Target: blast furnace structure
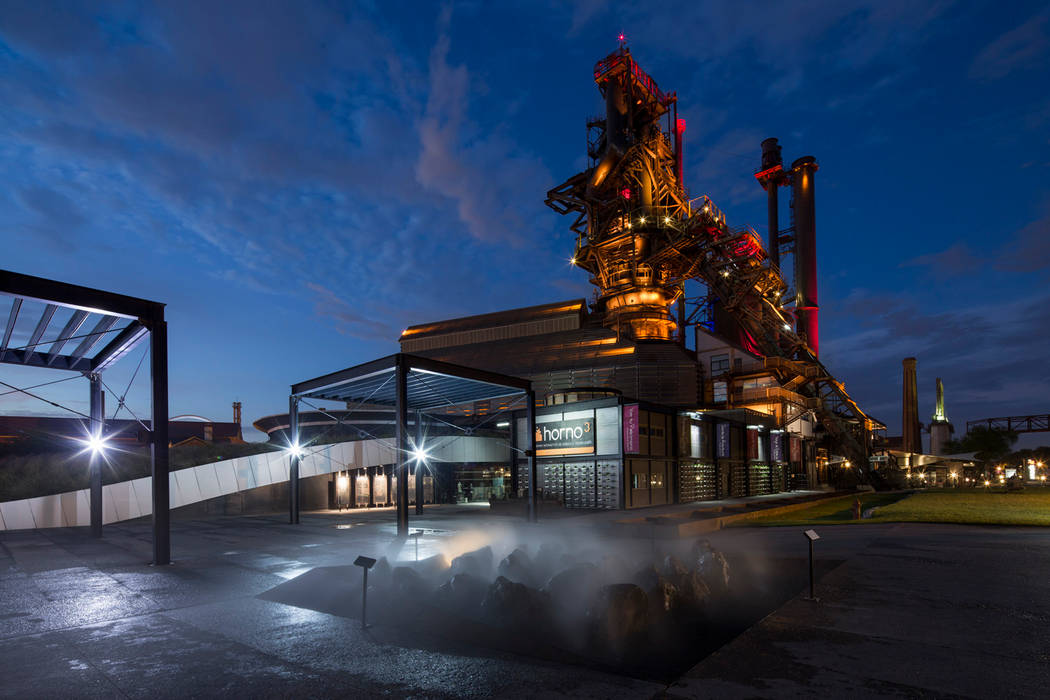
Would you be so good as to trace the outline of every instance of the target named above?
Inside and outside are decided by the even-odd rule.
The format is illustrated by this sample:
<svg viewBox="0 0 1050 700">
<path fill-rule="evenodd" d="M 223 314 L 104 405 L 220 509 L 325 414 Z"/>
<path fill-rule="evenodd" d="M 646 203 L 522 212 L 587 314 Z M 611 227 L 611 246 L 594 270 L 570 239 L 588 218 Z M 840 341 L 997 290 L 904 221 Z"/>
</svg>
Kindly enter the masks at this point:
<svg viewBox="0 0 1050 700">
<path fill-rule="evenodd" d="M 604 326 L 633 341 L 685 343 L 685 328 L 706 313 L 745 349 L 763 358 L 765 366 L 799 397 L 799 410 L 815 412 L 834 449 L 870 475 L 870 434 L 875 425 L 818 359 L 814 184 L 817 163 L 813 157 L 800 158 L 785 172 L 775 138 L 763 143 L 763 168 L 755 175 L 769 194 L 770 255 L 754 228 L 729 226 L 725 215 L 706 195 L 691 200 L 683 184 L 684 121 L 677 117 L 677 94 L 663 92 L 639 65 L 628 48 L 623 46 L 596 64 L 593 78 L 605 101 L 606 115 L 587 122 L 589 167 L 548 192 L 546 202 L 553 210 L 575 217 L 569 227 L 578 237 L 572 262 L 587 271 L 598 291 L 594 310 Z M 785 234 L 778 225 L 777 188 L 784 184 L 792 187 L 793 227 Z M 795 259 L 794 294 L 779 270 L 783 246 Z M 701 300 L 685 299 L 685 284 L 690 281 L 700 282 L 708 292 Z"/>
</svg>

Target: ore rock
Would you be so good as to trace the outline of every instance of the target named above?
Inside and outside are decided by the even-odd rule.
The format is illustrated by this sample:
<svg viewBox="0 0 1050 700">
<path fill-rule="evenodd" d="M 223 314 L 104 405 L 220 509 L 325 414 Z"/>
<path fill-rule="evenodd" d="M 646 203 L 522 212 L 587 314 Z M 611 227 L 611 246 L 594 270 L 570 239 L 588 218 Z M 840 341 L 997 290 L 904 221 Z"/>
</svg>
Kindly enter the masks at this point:
<svg viewBox="0 0 1050 700">
<path fill-rule="evenodd" d="M 638 585 L 644 590 L 651 590 L 655 588 L 662 579 L 661 574 L 653 563 L 635 572 L 630 581 Z"/>
<path fill-rule="evenodd" d="M 493 569 L 493 554 L 490 547 L 486 546 L 476 550 L 463 554 L 453 559 L 451 563 L 451 570 L 453 574 L 460 573 L 470 573 L 485 578 L 491 577 Z"/>
<path fill-rule="evenodd" d="M 596 643 L 621 653 L 630 641 L 640 638 L 645 634 L 649 623 L 648 613 L 649 601 L 644 591 L 636 585 L 627 583 L 602 586 L 587 614 Z"/>
<path fill-rule="evenodd" d="M 370 587 L 380 589 L 386 589 L 390 581 L 392 569 L 386 557 L 380 557 L 369 573 L 369 581 Z"/>
<path fill-rule="evenodd" d="M 683 576 L 688 573 L 688 569 L 679 559 L 672 555 L 668 555 L 664 560 L 663 569 L 663 575 L 668 578 L 672 579 L 676 577 Z"/>
<path fill-rule="evenodd" d="M 485 580 L 475 575 L 467 573 L 458 573 L 437 589 L 436 599 L 438 604 L 455 611 L 469 613 L 479 608 L 488 591 L 489 585 Z"/>
<path fill-rule="evenodd" d="M 536 556 L 533 561 L 536 580 L 546 580 L 558 570 L 563 551 L 561 546 L 555 543 L 544 542 L 540 547 Z"/>
<path fill-rule="evenodd" d="M 674 584 L 659 576 L 652 588 L 647 589 L 647 595 L 649 603 L 650 620 L 661 619 L 674 612 L 681 607 L 681 597 L 678 589 Z"/>
<path fill-rule="evenodd" d="M 729 589 L 729 565 L 724 555 L 719 551 L 713 548 L 708 540 L 700 540 L 695 548 L 696 556 L 696 569 L 712 592 L 718 594 L 728 593 Z"/>
<path fill-rule="evenodd" d="M 519 547 L 513 551 L 502 560 L 498 568 L 498 574 L 516 582 L 523 583 L 527 585 L 534 583 L 534 572 L 533 565 L 527 553 L 523 548 Z"/>
<path fill-rule="evenodd" d="M 702 611 L 707 603 L 711 596 L 711 590 L 701 575 L 694 571 L 670 579 L 678 593 L 680 605 L 695 612 Z"/>
<path fill-rule="evenodd" d="M 545 599 L 540 593 L 522 584 L 511 581 L 500 575 L 489 587 L 481 606 L 483 612 L 489 620 L 501 626 L 509 626 L 536 629 L 543 629 L 548 618 Z"/>
<path fill-rule="evenodd" d="M 411 600 L 418 600 L 429 593 L 430 589 L 421 575 L 414 569 L 407 566 L 398 566 L 393 569 L 391 576 L 391 588 L 399 598 L 403 596 Z"/>
<path fill-rule="evenodd" d="M 588 562 L 583 562 L 569 567 L 561 571 L 550 578 L 543 589 L 558 606 L 577 611 L 581 605 L 586 605 L 601 584 L 597 572 L 597 566 Z"/>
</svg>

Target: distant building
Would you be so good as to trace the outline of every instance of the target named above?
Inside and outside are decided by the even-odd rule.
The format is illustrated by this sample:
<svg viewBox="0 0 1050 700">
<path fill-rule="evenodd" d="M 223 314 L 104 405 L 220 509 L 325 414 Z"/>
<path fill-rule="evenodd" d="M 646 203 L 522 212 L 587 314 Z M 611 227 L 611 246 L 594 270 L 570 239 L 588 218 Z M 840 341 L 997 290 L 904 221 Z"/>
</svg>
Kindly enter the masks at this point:
<svg viewBox="0 0 1050 700">
<path fill-rule="evenodd" d="M 35 440 L 45 444 L 54 444 L 55 449 L 64 449 L 66 442 L 83 439 L 87 433 L 87 420 L 78 418 L 27 416 L 0 416 L 0 445 L 15 445 L 23 441 Z M 218 422 L 203 420 L 171 420 L 169 424 L 169 440 L 172 445 L 197 443 L 207 444 L 241 442 L 240 425 L 232 422 Z M 105 433 L 110 442 L 128 447 L 144 447 L 150 444 L 149 421 L 140 422 L 132 419 L 106 420 Z"/>
</svg>

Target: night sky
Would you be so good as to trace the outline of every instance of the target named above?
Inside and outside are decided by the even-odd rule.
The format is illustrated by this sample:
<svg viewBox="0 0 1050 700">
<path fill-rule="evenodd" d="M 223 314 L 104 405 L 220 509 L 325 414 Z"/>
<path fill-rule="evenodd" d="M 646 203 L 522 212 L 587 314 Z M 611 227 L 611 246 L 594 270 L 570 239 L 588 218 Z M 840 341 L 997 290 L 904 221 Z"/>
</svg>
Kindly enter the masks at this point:
<svg viewBox="0 0 1050 700">
<path fill-rule="evenodd" d="M 726 212 L 731 225 L 750 223 L 765 234 L 765 195 L 753 178 L 763 137 L 778 136 L 787 162 L 811 153 L 821 163 L 816 183 L 822 358 L 864 408 L 900 433 L 900 360 L 918 357 L 921 421 L 931 418 L 935 376 L 945 379 L 948 416 L 961 431 L 967 419 L 1050 410 L 1050 366 L 1046 353 L 1050 304 L 1050 13 L 1045 2 L 950 2 L 810 0 L 803 2 L 690 2 L 679 3 L 363 3 L 242 2 L 100 3 L 0 2 L 0 267 L 166 302 L 170 328 L 172 411 L 229 420 L 231 401 L 243 401 L 246 421 L 287 410 L 288 384 L 397 351 L 397 335 L 409 324 L 590 295 L 586 274 L 568 265 L 574 242 L 564 219 L 542 205 L 547 190 L 585 167 L 585 118 L 603 111 L 590 71 L 623 31 L 636 58 L 665 91 L 677 91 L 686 133 L 686 183 L 693 196 L 707 194 Z M 77 380 L 41 391 L 85 410 L 88 384 Z M 6 395 L 0 403 L 3 413 L 54 412 L 39 402 Z M 39 374 L 3 366 L 0 379 L 20 386 L 42 380 Z M 122 390 L 138 359 L 134 354 L 108 381 Z M 146 413 L 145 384 L 131 392 L 133 410 Z"/>
</svg>

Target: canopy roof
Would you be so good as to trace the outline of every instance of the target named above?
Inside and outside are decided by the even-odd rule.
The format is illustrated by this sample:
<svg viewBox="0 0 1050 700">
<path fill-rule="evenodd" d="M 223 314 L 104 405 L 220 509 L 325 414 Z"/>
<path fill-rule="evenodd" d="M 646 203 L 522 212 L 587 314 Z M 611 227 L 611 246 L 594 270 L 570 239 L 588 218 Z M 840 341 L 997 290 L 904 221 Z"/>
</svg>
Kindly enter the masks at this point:
<svg viewBox="0 0 1050 700">
<path fill-rule="evenodd" d="M 11 299 L 6 315 L 0 301 L 0 362 L 30 366 L 93 373 L 101 372 L 148 337 L 149 331 L 145 324 L 152 320 L 162 320 L 164 305 L 160 303 L 8 271 L 0 270 L 0 295 Z"/>
<path fill-rule="evenodd" d="M 404 410 L 421 411 L 451 408 L 462 404 L 515 395 L 531 391 L 531 384 L 528 380 L 402 353 L 399 353 L 296 384 L 291 387 L 291 396 L 357 403 L 397 406 L 397 388 L 396 373 L 399 362 L 405 369 L 407 391 L 407 405 Z"/>
</svg>

